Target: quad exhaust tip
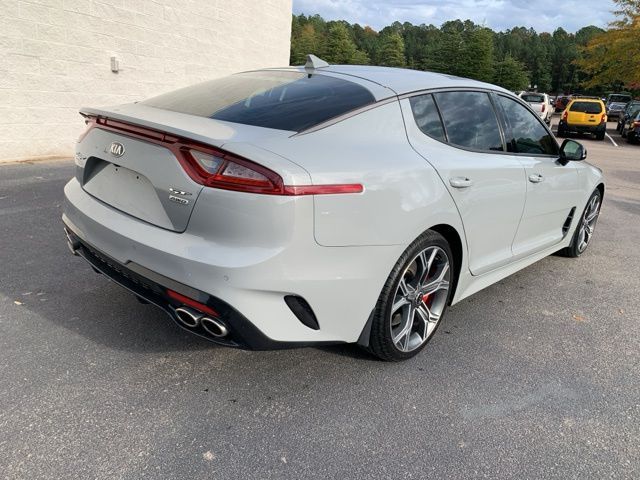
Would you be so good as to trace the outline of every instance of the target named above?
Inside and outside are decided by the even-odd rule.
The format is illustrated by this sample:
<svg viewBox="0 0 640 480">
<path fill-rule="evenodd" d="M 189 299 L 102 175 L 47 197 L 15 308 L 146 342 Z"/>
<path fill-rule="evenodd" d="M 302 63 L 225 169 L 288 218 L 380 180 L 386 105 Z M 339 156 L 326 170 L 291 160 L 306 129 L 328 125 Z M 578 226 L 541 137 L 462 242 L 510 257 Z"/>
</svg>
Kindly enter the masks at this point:
<svg viewBox="0 0 640 480">
<path fill-rule="evenodd" d="M 227 327 L 222 321 L 208 317 L 199 311 L 189 307 L 182 306 L 175 309 L 176 318 L 182 325 L 190 329 L 193 329 L 201 326 L 204 331 L 213 337 L 220 338 L 227 336 L 229 332 Z"/>
<path fill-rule="evenodd" d="M 179 322 L 188 328 L 195 328 L 200 324 L 200 320 L 203 315 L 199 312 L 191 308 L 187 307 L 178 307 L 175 311 L 177 319 L 179 320 Z"/>
<path fill-rule="evenodd" d="M 224 337 L 228 334 L 228 330 L 226 326 L 221 322 L 215 319 L 207 317 L 202 317 L 200 320 L 200 324 L 205 331 L 211 335 L 219 338 Z"/>
</svg>

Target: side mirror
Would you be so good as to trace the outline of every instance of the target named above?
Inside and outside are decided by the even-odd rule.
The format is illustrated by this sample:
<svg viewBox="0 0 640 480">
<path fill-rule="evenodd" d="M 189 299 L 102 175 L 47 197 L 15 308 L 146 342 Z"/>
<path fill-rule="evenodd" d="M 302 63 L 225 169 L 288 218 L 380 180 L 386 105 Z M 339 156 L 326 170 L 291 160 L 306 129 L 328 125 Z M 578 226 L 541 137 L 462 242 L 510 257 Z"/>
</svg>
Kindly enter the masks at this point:
<svg viewBox="0 0 640 480">
<path fill-rule="evenodd" d="M 581 161 L 587 159 L 587 151 L 585 147 L 580 143 L 574 140 L 569 139 L 565 139 L 561 146 L 560 151 L 560 160 L 565 164 L 571 161 Z"/>
</svg>

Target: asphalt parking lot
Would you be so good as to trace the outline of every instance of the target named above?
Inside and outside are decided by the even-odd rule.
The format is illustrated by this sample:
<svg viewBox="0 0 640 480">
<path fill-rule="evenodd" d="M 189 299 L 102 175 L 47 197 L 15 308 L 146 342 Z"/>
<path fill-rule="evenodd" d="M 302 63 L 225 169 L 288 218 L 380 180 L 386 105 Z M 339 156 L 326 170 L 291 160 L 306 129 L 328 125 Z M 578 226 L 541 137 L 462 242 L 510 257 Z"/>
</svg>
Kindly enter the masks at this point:
<svg viewBox="0 0 640 480">
<path fill-rule="evenodd" d="M 640 146 L 630 146 L 611 131 L 614 142 L 585 139 L 590 161 L 603 169 L 609 184 L 593 243 L 581 259 L 550 257 L 452 307 L 433 341 L 419 357 L 401 364 L 380 363 L 353 346 L 315 348 L 270 352 L 247 352 L 218 347 L 180 331 L 160 310 L 142 304 L 68 253 L 60 223 L 62 187 L 73 172 L 71 160 L 3 165 L 0 173 L 0 478 L 199 478 L 280 479 L 483 478 L 640 479 L 640 201 Z"/>
</svg>

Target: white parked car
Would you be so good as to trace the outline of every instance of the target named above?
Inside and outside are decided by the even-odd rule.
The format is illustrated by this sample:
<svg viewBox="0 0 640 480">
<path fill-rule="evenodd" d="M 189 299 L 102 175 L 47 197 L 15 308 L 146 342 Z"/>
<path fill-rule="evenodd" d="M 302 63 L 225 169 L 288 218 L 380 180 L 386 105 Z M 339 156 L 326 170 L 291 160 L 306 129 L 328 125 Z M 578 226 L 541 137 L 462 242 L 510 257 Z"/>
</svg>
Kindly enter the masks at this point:
<svg viewBox="0 0 640 480">
<path fill-rule="evenodd" d="M 548 95 L 546 93 L 528 92 L 522 92 L 519 96 L 532 107 L 532 108 L 548 126 L 550 125 L 553 112 L 553 108 Z"/>
<path fill-rule="evenodd" d="M 312 57 L 306 66 L 245 72 L 178 90 L 141 102 L 106 108 L 82 108 L 89 127 L 77 143 L 76 174 L 65 187 L 64 221 L 69 247 L 97 270 L 134 293 L 142 301 L 162 307 L 181 328 L 223 345 L 255 349 L 357 342 L 385 360 L 408 359 L 422 349 L 437 329 L 448 306 L 557 251 L 576 258 L 585 251 L 593 235 L 605 187 L 600 170 L 583 161 L 587 153 L 579 143 L 565 139 L 562 147 L 529 105 L 508 91 L 489 84 L 436 73 L 366 66 L 332 66 Z"/>
</svg>

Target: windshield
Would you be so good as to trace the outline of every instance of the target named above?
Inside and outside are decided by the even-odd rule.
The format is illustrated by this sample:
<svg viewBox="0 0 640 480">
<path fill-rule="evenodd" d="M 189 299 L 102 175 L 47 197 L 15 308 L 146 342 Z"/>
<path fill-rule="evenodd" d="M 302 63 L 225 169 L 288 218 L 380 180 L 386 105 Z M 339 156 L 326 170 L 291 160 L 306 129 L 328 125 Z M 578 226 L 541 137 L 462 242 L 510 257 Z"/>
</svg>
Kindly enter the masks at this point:
<svg viewBox="0 0 640 480">
<path fill-rule="evenodd" d="M 544 96 L 539 94 L 523 94 L 521 98 L 525 101 L 529 103 L 544 103 Z"/>
<path fill-rule="evenodd" d="M 578 112 L 592 114 L 597 114 L 602 112 L 602 108 L 600 104 L 595 102 L 576 101 L 570 106 L 570 111 L 574 112 Z"/>
<path fill-rule="evenodd" d="M 631 100 L 631 96 L 629 95 L 615 94 L 614 95 L 610 95 L 608 101 L 611 103 L 615 103 L 613 102 L 620 103 L 626 103 Z"/>
<path fill-rule="evenodd" d="M 376 102 L 369 90 L 358 84 L 338 78 L 315 74 L 311 75 L 296 71 L 257 71 L 237 74 L 209 81 L 161 95 L 141 102 L 146 105 L 167 110 L 249 125 L 283 130 L 300 131 L 355 109 Z"/>
</svg>

